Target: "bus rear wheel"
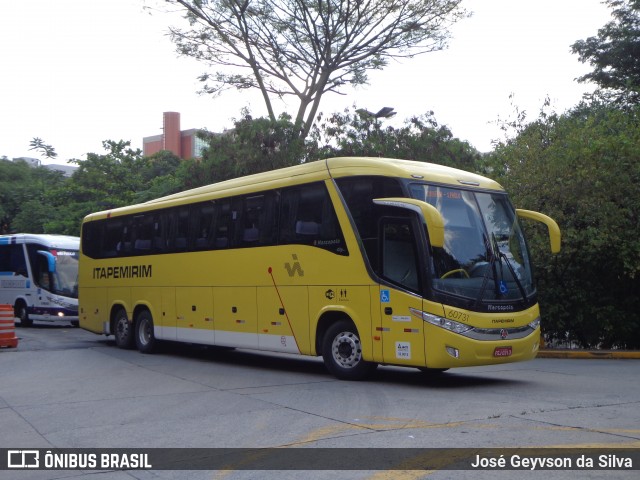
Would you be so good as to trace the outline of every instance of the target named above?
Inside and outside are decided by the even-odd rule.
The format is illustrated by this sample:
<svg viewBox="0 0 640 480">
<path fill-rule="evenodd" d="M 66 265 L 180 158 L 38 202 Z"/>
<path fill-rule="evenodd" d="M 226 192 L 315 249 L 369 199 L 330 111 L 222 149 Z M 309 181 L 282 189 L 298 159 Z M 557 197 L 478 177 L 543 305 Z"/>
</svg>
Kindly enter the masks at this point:
<svg viewBox="0 0 640 480">
<path fill-rule="evenodd" d="M 114 335 L 116 344 L 119 348 L 126 349 L 133 349 L 134 341 L 133 327 L 129 321 L 125 309 L 121 309 L 116 312 L 114 323 Z"/>
<path fill-rule="evenodd" d="M 328 370 L 339 379 L 348 380 L 359 380 L 368 376 L 375 369 L 376 364 L 365 361 L 362 356 L 362 345 L 357 330 L 351 321 L 345 320 L 340 320 L 329 327 L 325 334 L 322 345 L 322 351 L 324 362 Z"/>
<path fill-rule="evenodd" d="M 145 310 L 139 314 L 136 322 L 135 333 L 135 340 L 137 348 L 141 353 L 152 353 L 155 349 L 157 343 L 154 334 L 153 318 L 149 311 Z"/>
</svg>

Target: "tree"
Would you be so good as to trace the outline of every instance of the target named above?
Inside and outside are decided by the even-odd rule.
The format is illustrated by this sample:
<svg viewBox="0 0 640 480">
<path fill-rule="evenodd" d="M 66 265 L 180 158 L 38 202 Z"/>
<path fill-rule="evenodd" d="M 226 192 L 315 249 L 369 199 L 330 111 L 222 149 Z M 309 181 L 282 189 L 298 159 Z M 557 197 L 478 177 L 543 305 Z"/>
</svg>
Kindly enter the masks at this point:
<svg viewBox="0 0 640 480">
<path fill-rule="evenodd" d="M 12 221 L 12 230 L 17 232 L 40 233 L 61 233 L 53 229 L 47 228 L 49 223 L 57 221 L 58 212 L 54 206 L 48 203 L 40 201 L 39 199 L 31 199 L 21 206 L 20 210 L 15 216 Z"/>
<path fill-rule="evenodd" d="M 53 158 L 57 157 L 57 152 L 55 152 L 55 148 L 49 144 L 45 144 L 42 138 L 34 137 L 30 143 L 30 150 L 34 150 L 38 151 L 47 158 L 53 159 Z"/>
<path fill-rule="evenodd" d="M 454 137 L 447 127 L 436 122 L 432 112 L 409 119 L 402 128 L 382 128 L 381 121 L 359 114 L 355 111 L 346 110 L 326 117 L 320 115 L 308 138 L 304 142 L 297 136 L 295 125 L 290 117 L 283 113 L 275 123 L 267 118 L 253 118 L 247 110 L 242 113 L 242 118 L 234 122 L 234 128 L 223 134 L 205 133 L 203 137 L 209 145 L 203 150 L 201 159 L 184 161 L 176 174 L 183 188 L 191 188 L 245 175 L 253 174 L 299 164 L 308 161 L 337 156 L 371 156 L 415 159 L 472 170 L 476 168 L 480 155 L 470 144 Z"/>
<path fill-rule="evenodd" d="M 480 158 L 479 152 L 466 142 L 455 138 L 447 126 L 438 124 L 432 112 L 414 116 L 406 120 L 403 128 L 385 127 L 382 120 L 363 113 L 360 109 L 351 111 L 347 109 L 342 113 L 336 113 L 326 118 L 321 117 L 312 132 L 317 144 L 323 146 L 318 154 L 324 157 L 335 156 L 372 156 L 410 159 L 440 164 L 468 170 L 474 170 Z"/>
<path fill-rule="evenodd" d="M 184 189 L 184 185 L 183 181 L 185 177 L 180 175 L 183 162 L 180 158 L 170 151 L 166 150 L 162 150 L 148 157 L 141 158 L 142 165 L 140 173 L 143 190 L 136 195 L 136 202 L 143 202 L 178 192 Z"/>
<path fill-rule="evenodd" d="M 131 149 L 129 141 L 117 141 L 107 140 L 102 143 L 107 154 L 88 153 L 86 160 L 70 160 L 78 165 L 65 189 L 58 189 L 55 193 L 54 201 L 65 214 L 57 220 L 55 227 L 59 233 L 79 235 L 81 219 L 89 213 L 115 208 L 133 203 L 145 186 L 142 179 L 142 172 L 144 165 L 141 149 Z"/>
<path fill-rule="evenodd" d="M 635 105 L 640 103 L 640 0 L 607 0 L 606 4 L 612 8 L 612 15 L 614 19 L 598 30 L 597 36 L 590 37 L 585 40 L 579 40 L 571 46 L 572 52 L 578 54 L 581 62 L 588 63 L 593 67 L 593 71 L 578 78 L 580 82 L 592 81 L 600 86 L 600 92 L 605 98 L 609 98 L 618 103 Z"/>
<path fill-rule="evenodd" d="M 207 147 L 202 150 L 202 159 L 185 161 L 180 171 L 184 188 L 191 188 L 241 176 L 272 170 L 301 163 L 309 158 L 315 150 L 310 142 L 305 142 L 298 138 L 296 127 L 287 114 L 282 114 L 275 122 L 265 117 L 254 119 L 246 109 L 240 119 L 234 121 L 234 128 L 222 134 L 205 132 L 201 135 L 207 142 Z"/>
<path fill-rule="evenodd" d="M 543 319 L 543 329 L 548 339 L 567 340 L 585 347 L 622 348 L 640 348 L 640 287 L 640 241 L 636 234 L 640 218 L 640 136 L 640 107 L 626 111 L 606 104 L 583 104 L 562 115 L 542 112 L 538 119 L 522 124 L 516 137 L 498 144 L 490 159 L 492 170 L 510 194 L 518 207 L 547 213 L 559 223 L 563 237 L 562 253 L 554 257 L 549 254 L 547 235 L 543 227 L 528 222 L 524 225 L 530 238 L 538 281 Z"/>
<path fill-rule="evenodd" d="M 14 162 L 2 160 L 0 164 L 0 233 L 4 234 L 19 231 L 33 233 L 59 233 L 48 229 L 46 223 L 58 215 L 58 211 L 53 206 L 52 195 L 59 189 L 63 188 L 67 181 L 61 172 L 49 170 L 43 167 L 33 167 L 22 161 Z"/>
<path fill-rule="evenodd" d="M 107 154 L 88 153 L 86 160 L 70 160 L 79 166 L 70 179 L 66 177 L 59 171 L 53 171 L 43 167 L 32 167 L 23 161 L 15 162 L 0 158 L 0 233 L 22 232 L 79 235 L 82 218 L 89 213 L 145 201 L 185 189 L 181 175 L 182 161 L 171 152 L 163 151 L 149 157 L 143 157 L 140 150 L 130 148 L 130 142 L 109 140 L 102 143 Z M 35 138 L 31 145 L 39 149 L 46 147 L 53 151 L 53 147 Z"/>
<path fill-rule="evenodd" d="M 184 8 L 190 29 L 171 28 L 171 34 L 180 54 L 193 57 L 218 69 L 215 73 L 205 73 L 199 79 L 206 83 L 203 91 L 217 94 L 228 88 L 244 89 L 257 88 L 261 93 L 271 121 L 278 120 L 271 101 L 273 96 L 280 98 L 292 96 L 298 99 L 298 109 L 293 123 L 300 129 L 300 138 L 305 139 L 317 114 L 322 96 L 328 92 L 339 93 L 345 85 L 357 86 L 367 83 L 367 72 L 384 68 L 390 59 L 406 57 L 445 48 L 449 34 L 448 27 L 468 14 L 460 7 L 460 0 L 183 0 L 166 0 L 171 4 L 178 4 Z"/>
</svg>

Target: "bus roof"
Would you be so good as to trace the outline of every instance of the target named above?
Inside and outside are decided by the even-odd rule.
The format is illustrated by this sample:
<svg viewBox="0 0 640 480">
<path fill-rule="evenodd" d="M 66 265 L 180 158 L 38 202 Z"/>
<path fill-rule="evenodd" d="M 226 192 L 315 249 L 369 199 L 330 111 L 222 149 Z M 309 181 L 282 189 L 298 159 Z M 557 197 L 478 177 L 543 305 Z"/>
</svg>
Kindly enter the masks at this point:
<svg viewBox="0 0 640 480">
<path fill-rule="evenodd" d="M 47 234 L 30 234 L 18 233 L 20 234 L 4 235 L 0 235 L 0 245 L 15 244 L 22 244 L 39 243 L 49 248 L 53 248 L 74 250 L 78 250 L 80 241 L 79 237 L 63 235 Z"/>
<path fill-rule="evenodd" d="M 488 178 L 462 170 L 437 164 L 425 162 L 387 158 L 355 157 L 339 157 L 325 160 L 333 178 L 337 178 L 345 176 L 378 175 L 401 178 L 417 179 L 429 182 L 459 186 L 463 185 L 494 190 L 504 190 L 498 183 Z"/>
<path fill-rule="evenodd" d="M 352 176 L 382 176 L 412 179 L 456 186 L 468 186 L 493 190 L 504 190 L 498 183 L 485 177 L 462 170 L 426 162 L 385 158 L 361 157 L 336 157 L 237 178 L 192 189 L 148 201 L 142 204 L 94 213 L 86 217 L 86 220 L 102 218 L 116 212 L 134 211 L 141 208 L 182 203 L 180 201 L 188 198 L 194 201 L 204 200 L 211 195 L 217 196 L 236 195 L 320 180 Z"/>
</svg>

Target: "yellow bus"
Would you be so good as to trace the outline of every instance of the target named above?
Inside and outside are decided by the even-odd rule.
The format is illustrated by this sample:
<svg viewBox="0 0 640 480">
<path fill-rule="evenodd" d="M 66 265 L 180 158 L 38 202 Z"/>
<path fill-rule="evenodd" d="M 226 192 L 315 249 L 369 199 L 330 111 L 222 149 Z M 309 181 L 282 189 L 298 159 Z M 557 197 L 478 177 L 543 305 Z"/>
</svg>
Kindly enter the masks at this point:
<svg viewBox="0 0 640 480">
<path fill-rule="evenodd" d="M 535 358 L 540 344 L 540 317 L 528 250 L 517 217 L 537 220 L 548 226 L 552 252 L 560 250 L 560 231 L 555 221 L 540 213 L 514 209 L 501 186 L 488 178 L 451 168 L 422 162 L 379 158 L 332 158 L 213 184 L 136 205 L 87 215 L 82 224 L 79 293 L 80 327 L 99 334 L 114 335 L 117 346 L 151 353 L 160 340 L 321 356 L 328 370 L 340 379 L 361 379 L 379 364 L 417 367 L 428 372 L 440 372 L 450 368 L 505 363 Z"/>
</svg>

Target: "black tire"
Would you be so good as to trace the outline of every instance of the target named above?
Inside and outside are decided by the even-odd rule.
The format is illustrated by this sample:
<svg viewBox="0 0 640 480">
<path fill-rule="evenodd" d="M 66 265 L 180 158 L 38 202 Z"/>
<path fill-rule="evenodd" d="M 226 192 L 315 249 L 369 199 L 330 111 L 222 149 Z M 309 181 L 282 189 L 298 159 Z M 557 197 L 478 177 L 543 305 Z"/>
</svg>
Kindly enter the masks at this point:
<svg viewBox="0 0 640 480">
<path fill-rule="evenodd" d="M 137 349 L 142 353 L 149 354 L 155 350 L 157 343 L 154 334 L 153 318 L 149 311 L 145 310 L 138 315 L 136 320 L 135 333 L 135 341 Z"/>
<path fill-rule="evenodd" d="M 33 326 L 33 321 L 29 317 L 26 304 L 21 302 L 16 305 L 15 310 L 15 315 L 20 321 L 20 326 L 25 328 Z"/>
<path fill-rule="evenodd" d="M 324 361 L 326 367 L 333 375 L 342 380 L 360 380 L 365 378 L 378 366 L 374 363 L 365 361 L 362 357 L 362 351 L 361 342 L 357 330 L 351 321 L 345 320 L 340 320 L 329 327 L 325 334 L 322 344 L 322 353 Z"/>
<path fill-rule="evenodd" d="M 119 348 L 126 349 L 131 349 L 134 345 L 134 330 L 133 326 L 129 320 L 124 309 L 119 309 L 116 313 L 114 320 L 114 336 L 116 344 Z"/>
</svg>

